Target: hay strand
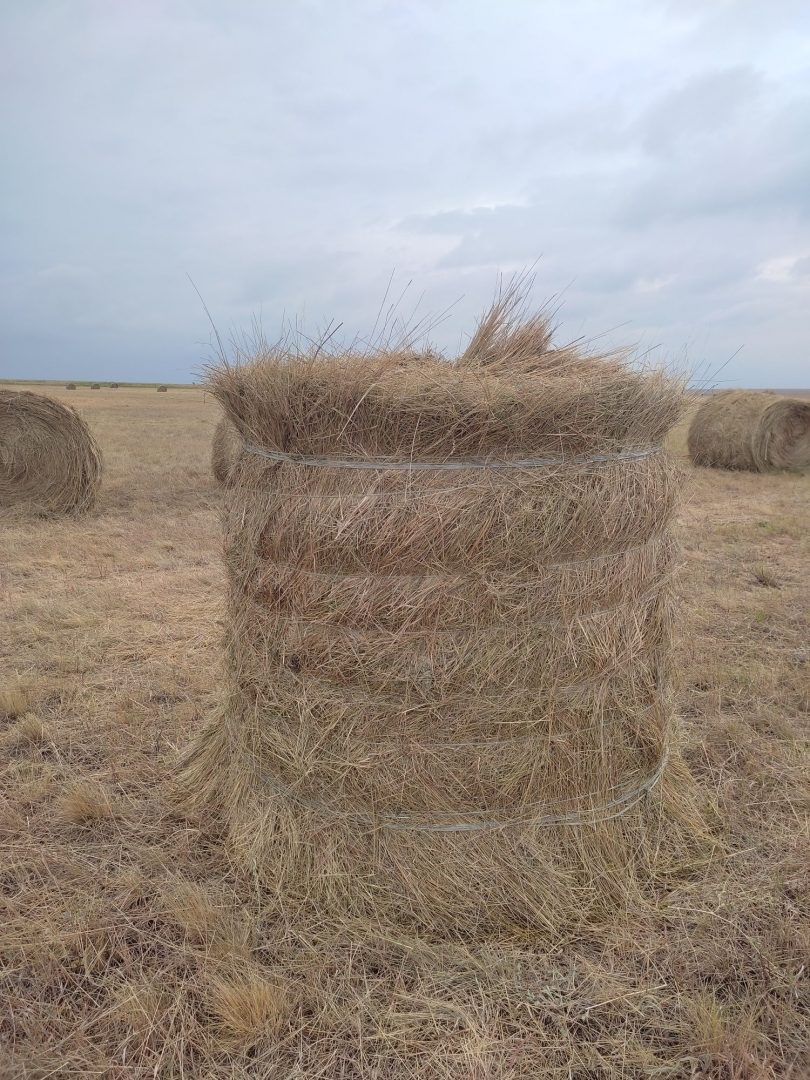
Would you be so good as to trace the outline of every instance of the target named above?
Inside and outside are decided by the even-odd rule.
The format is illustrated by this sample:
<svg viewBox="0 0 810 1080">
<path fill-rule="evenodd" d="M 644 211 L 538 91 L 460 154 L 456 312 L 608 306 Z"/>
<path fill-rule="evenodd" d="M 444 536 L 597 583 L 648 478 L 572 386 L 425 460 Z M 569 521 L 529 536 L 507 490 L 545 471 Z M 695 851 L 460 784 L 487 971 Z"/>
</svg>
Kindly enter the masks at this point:
<svg viewBox="0 0 810 1080">
<path fill-rule="evenodd" d="M 26 391 L 18 392 L 0 389 L 0 507 L 38 513 L 82 513 L 94 505 L 101 477 L 102 461 L 100 449 L 84 420 L 69 406 L 50 398 Z"/>
<path fill-rule="evenodd" d="M 799 470 L 810 467 L 810 401 L 782 397 L 772 392 L 730 390 L 710 395 L 695 413 L 688 433 L 688 448 L 691 460 L 695 465 L 764 472 L 782 469 Z"/>
</svg>

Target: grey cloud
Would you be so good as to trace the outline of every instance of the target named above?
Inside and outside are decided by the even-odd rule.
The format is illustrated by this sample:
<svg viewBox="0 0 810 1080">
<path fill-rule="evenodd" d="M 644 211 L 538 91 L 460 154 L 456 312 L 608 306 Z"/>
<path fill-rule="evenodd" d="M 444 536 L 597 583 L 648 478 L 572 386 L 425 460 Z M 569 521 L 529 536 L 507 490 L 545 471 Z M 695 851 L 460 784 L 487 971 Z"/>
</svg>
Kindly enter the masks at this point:
<svg viewBox="0 0 810 1080">
<path fill-rule="evenodd" d="M 247 326 L 259 312 L 270 338 L 281 320 L 304 312 L 309 325 L 344 319 L 347 335 L 370 328 L 393 268 L 398 288 L 415 282 L 402 301 L 403 313 L 425 292 L 419 311 L 453 309 L 433 337 L 451 351 L 492 293 L 497 275 L 536 262 L 538 299 L 561 293 L 561 335 L 596 334 L 610 326 L 677 356 L 686 346 L 724 357 L 745 343 L 735 379 L 774 382 L 774 351 L 789 386 L 806 358 L 802 320 L 795 314 L 806 274 L 802 257 L 783 277 L 762 278 L 760 267 L 809 252 L 810 113 L 806 96 L 807 12 L 784 0 L 765 5 L 745 0 L 626 5 L 620 13 L 598 0 L 544 6 L 525 0 L 494 7 L 489 0 L 305 2 L 292 5 L 216 4 L 183 0 L 168 6 L 43 2 L 9 7 L 1 16 L 5 51 L 0 87 L 12 107 L 0 130 L 8 161 L 0 177 L 0 362 L 3 374 L 42 374 L 180 378 L 199 364 L 211 329 L 185 274 L 192 274 L 220 328 Z"/>
<path fill-rule="evenodd" d="M 722 131 L 726 137 L 747 119 L 753 102 L 762 94 L 764 87 L 763 76 L 750 67 L 739 66 L 725 71 L 710 72 L 693 78 L 676 90 L 664 96 L 645 112 L 637 125 L 643 148 L 652 154 L 671 154 L 684 140 L 695 139 L 709 140 Z"/>
</svg>

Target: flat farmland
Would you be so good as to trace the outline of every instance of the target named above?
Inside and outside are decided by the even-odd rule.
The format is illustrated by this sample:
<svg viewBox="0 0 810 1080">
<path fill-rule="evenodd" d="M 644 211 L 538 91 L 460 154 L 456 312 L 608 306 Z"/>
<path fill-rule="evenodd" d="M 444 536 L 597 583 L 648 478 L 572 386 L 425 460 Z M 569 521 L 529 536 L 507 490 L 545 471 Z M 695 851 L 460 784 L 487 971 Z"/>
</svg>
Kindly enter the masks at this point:
<svg viewBox="0 0 810 1080">
<path fill-rule="evenodd" d="M 694 470 L 685 456 L 686 420 L 671 435 L 671 451 L 684 462 L 685 496 L 677 527 L 683 550 L 677 642 L 679 681 L 676 689 L 684 755 L 698 780 L 717 845 L 713 858 L 654 899 L 637 920 L 543 950 L 523 941 L 502 941 L 497 948 L 525 950 L 537 993 L 503 986 L 504 1012 L 482 1007 L 475 986 L 455 986 L 453 943 L 445 943 L 431 979 L 407 981 L 404 959 L 402 984 L 358 986 L 329 968 L 333 944 L 289 927 L 272 903 L 233 873 L 213 822 L 183 817 L 172 795 L 177 757 L 219 699 L 225 581 L 221 558 L 221 490 L 212 478 L 208 457 L 219 406 L 200 388 L 65 388 L 18 385 L 65 400 L 82 412 L 102 446 L 106 467 L 98 506 L 85 518 L 0 522 L 0 1077 L 385 1077 L 390 1025 L 411 1013 L 413 1038 L 432 1048 L 430 1062 L 416 1077 L 694 1078 L 754 1080 L 810 1077 L 810 874 L 808 743 L 810 686 L 810 476 Z M 520 1006 L 536 1031 L 535 1073 L 505 1016 Z"/>
</svg>

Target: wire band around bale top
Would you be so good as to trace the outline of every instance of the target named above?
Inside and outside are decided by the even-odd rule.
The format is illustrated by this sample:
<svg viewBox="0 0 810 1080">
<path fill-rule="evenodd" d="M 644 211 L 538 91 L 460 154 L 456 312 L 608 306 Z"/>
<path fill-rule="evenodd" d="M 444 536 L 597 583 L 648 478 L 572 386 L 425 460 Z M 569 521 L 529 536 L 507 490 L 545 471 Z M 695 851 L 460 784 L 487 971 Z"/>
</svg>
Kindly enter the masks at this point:
<svg viewBox="0 0 810 1080">
<path fill-rule="evenodd" d="M 407 459 L 349 458 L 337 458 L 288 453 L 271 450 L 247 443 L 243 446 L 247 452 L 281 464 L 299 464 L 307 466 L 367 470 L 401 470 L 410 472 L 424 470 L 516 469 L 591 464 L 605 464 L 617 462 L 638 460 L 653 456 L 661 452 L 661 446 L 652 446 L 609 453 L 504 460 L 492 459 L 454 459 L 433 462 Z"/>
<path fill-rule="evenodd" d="M 386 819 L 360 814 L 342 814 L 323 801 L 303 798 L 292 788 L 260 769 L 261 780 L 279 796 L 315 813 L 326 814 L 358 824 L 395 831 L 409 831 L 425 833 L 447 833 L 489 831 L 521 826 L 528 828 L 562 825 L 579 825 L 598 824 L 622 817 L 640 802 L 661 780 L 668 762 L 669 751 L 665 749 L 654 771 L 632 788 L 595 807 L 563 813 L 546 813 L 548 806 L 535 807 L 532 813 L 519 818 L 471 821 L 441 822 L 424 821 L 413 815 L 404 814 Z"/>
</svg>

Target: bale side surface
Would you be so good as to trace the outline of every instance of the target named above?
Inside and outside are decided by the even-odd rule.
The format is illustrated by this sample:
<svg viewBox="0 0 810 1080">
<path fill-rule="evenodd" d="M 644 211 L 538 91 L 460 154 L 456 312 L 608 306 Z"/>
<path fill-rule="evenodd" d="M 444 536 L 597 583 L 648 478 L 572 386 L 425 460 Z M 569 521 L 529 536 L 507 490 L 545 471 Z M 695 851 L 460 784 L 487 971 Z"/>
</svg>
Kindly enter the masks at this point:
<svg viewBox="0 0 810 1080">
<path fill-rule="evenodd" d="M 231 471 L 242 448 L 243 442 L 238 432 L 231 421 L 226 417 L 222 417 L 216 427 L 212 441 L 211 460 L 212 471 L 215 478 L 221 484 L 227 483 Z"/>
<path fill-rule="evenodd" d="M 69 406 L 50 398 L 26 391 L 17 392 L 0 389 L 0 507 L 39 513 L 79 513 L 88 510 L 95 501 L 101 477 L 102 461 L 100 449 L 84 420 Z"/>
<path fill-rule="evenodd" d="M 227 694 L 220 713 L 199 738 L 184 767 L 183 784 L 192 805 L 215 807 L 225 819 L 236 857 L 275 891 L 289 910 L 307 906 L 470 931 L 481 926 L 548 926 L 607 917 L 659 860 L 683 858 L 697 829 L 682 766 L 670 745 L 672 708 L 668 689 L 674 548 L 669 532 L 679 486 L 675 468 L 663 454 L 604 463 L 580 462 L 575 456 L 657 444 L 680 411 L 681 390 L 659 375 L 641 375 L 614 363 L 522 373 L 497 369 L 388 357 L 266 362 L 214 374 L 211 387 L 247 440 L 272 451 L 442 461 L 468 456 L 526 457 L 563 452 L 567 459 L 551 467 L 502 470 L 361 470 L 270 461 L 245 452 L 230 477 L 225 544 L 230 593 L 226 638 Z M 642 792 L 670 754 L 670 763 L 651 795 Z"/>
<path fill-rule="evenodd" d="M 764 472 L 776 469 L 801 469 L 810 467 L 810 402 L 787 398 L 769 392 L 749 391 L 727 391 L 710 395 L 696 412 L 689 429 L 688 446 L 691 459 L 695 465 Z"/>
</svg>

